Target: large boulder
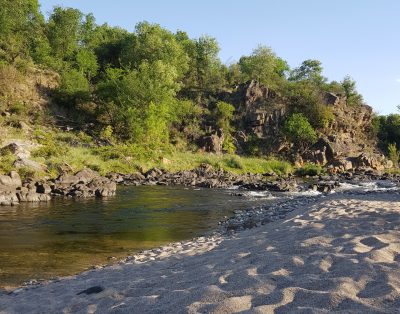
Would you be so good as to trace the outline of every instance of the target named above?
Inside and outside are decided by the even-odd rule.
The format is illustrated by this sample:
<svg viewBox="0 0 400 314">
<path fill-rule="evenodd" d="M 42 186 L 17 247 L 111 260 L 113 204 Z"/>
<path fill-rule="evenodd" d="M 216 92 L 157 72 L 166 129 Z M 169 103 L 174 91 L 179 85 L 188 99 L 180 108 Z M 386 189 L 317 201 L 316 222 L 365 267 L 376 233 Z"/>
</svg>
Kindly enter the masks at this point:
<svg viewBox="0 0 400 314">
<path fill-rule="evenodd" d="M 46 202 L 51 200 L 51 196 L 47 194 L 37 193 L 34 191 L 26 189 L 20 189 L 16 194 L 20 202 Z"/>
<path fill-rule="evenodd" d="M 96 196 L 100 197 L 111 196 L 115 195 L 116 191 L 116 184 L 114 180 L 101 176 L 96 172 L 90 169 L 84 169 L 74 174 L 65 174 L 61 175 L 54 181 L 54 185 L 52 187 L 52 193 L 66 196 L 79 197 L 91 197 Z"/>
<path fill-rule="evenodd" d="M 207 152 L 221 153 L 222 151 L 224 139 L 224 135 L 222 131 L 223 130 L 218 130 L 218 131 L 211 135 L 202 137 L 199 142 L 199 147 L 200 145 L 201 149 Z"/>
<path fill-rule="evenodd" d="M 372 155 L 365 153 L 363 153 L 358 156 L 354 158 L 352 158 L 352 162 L 355 166 L 357 168 L 371 168 L 375 170 L 381 171 L 385 169 L 385 165 L 387 164 L 384 155 L 380 156 Z"/>
<path fill-rule="evenodd" d="M 20 178 L 19 174 L 15 171 L 11 171 L 9 175 L 0 175 L 0 188 L 9 190 L 10 189 L 14 189 L 21 186 L 22 184 L 21 178 Z"/>
<path fill-rule="evenodd" d="M 40 146 L 40 145 L 34 143 L 30 141 L 24 140 L 20 140 L 14 139 L 16 140 L 10 140 L 4 143 L 1 149 L 2 153 L 7 151 L 11 153 L 18 158 L 23 159 L 25 159 L 30 158 L 32 150 Z"/>
<path fill-rule="evenodd" d="M 23 168 L 32 169 L 30 170 L 41 172 L 41 171 L 45 171 L 47 169 L 46 165 L 42 164 L 39 163 L 33 160 L 26 158 L 19 158 L 14 162 L 13 166 L 18 169 Z"/>
<path fill-rule="evenodd" d="M 90 182 L 95 178 L 99 177 L 100 175 L 96 172 L 90 169 L 84 169 L 74 174 L 70 174 L 66 173 L 59 176 L 55 181 L 56 185 L 67 186 L 68 186 L 80 183 L 86 184 Z"/>
</svg>

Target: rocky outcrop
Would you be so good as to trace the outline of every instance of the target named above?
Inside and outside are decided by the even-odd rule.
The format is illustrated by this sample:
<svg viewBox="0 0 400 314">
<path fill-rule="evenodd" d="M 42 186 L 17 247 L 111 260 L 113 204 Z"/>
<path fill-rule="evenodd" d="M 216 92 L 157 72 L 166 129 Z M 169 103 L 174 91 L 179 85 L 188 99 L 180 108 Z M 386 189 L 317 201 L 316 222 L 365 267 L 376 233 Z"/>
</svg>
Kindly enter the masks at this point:
<svg viewBox="0 0 400 314">
<path fill-rule="evenodd" d="M 221 153 L 223 148 L 224 136 L 222 130 L 218 130 L 218 131 L 212 134 L 207 136 L 203 136 L 199 141 L 199 148 L 206 152 Z"/>
<path fill-rule="evenodd" d="M 17 172 L 13 171 L 11 171 L 9 175 L 0 175 L 0 205 L 14 205 L 18 204 L 19 201 L 16 194 L 17 189 L 21 187 L 22 186 L 22 182 L 20 177 Z"/>
<path fill-rule="evenodd" d="M 27 140 L 22 140 L 15 139 L 9 140 L 4 142 L 0 150 L 1 153 L 4 154 L 10 153 L 16 157 L 16 159 L 13 165 L 16 169 L 23 168 L 31 169 L 31 170 L 39 172 L 46 170 L 46 166 L 35 161 L 30 159 L 32 151 L 40 146 L 40 145 L 31 141 Z"/>
<path fill-rule="evenodd" d="M 345 171 L 368 167 L 374 170 L 382 170 L 390 166 L 382 157 L 381 153 L 377 148 L 376 141 L 371 133 L 373 114 L 372 108 L 364 104 L 349 106 L 344 95 L 329 92 L 321 93 L 319 101 L 321 106 L 325 105 L 328 112 L 334 116 L 327 126 L 318 130 L 320 138 L 316 144 L 305 152 L 294 151 L 292 146 L 285 142 L 281 135 L 281 128 L 287 116 L 291 111 L 291 101 L 282 97 L 270 89 L 253 80 L 239 85 L 230 93 L 224 93 L 221 99 L 235 105 L 237 119 L 236 124 L 237 130 L 235 143 L 239 152 L 244 152 L 248 139 L 255 137 L 262 141 L 261 151 L 265 154 L 280 154 L 300 165 L 308 162 L 318 164 L 325 167 L 329 167 L 333 172 Z M 361 158 L 362 153 L 367 155 Z"/>
<path fill-rule="evenodd" d="M 174 173 L 167 172 L 158 168 L 154 168 L 143 174 L 138 173 L 126 175 L 110 174 L 109 178 L 115 178 L 124 177 L 123 181 L 125 185 L 177 185 L 208 188 L 220 188 L 239 187 L 243 189 L 256 190 L 266 190 L 278 192 L 297 191 L 299 186 L 294 178 L 290 178 L 286 179 L 282 178 L 277 179 L 269 174 L 249 174 L 238 175 L 227 172 L 223 170 L 217 170 L 208 164 L 202 164 L 201 166 L 193 170 L 181 171 Z"/>
<path fill-rule="evenodd" d="M 0 205 L 15 205 L 22 202 L 46 202 L 57 196 L 74 197 L 106 197 L 115 195 L 116 191 L 116 181 L 108 178 L 100 176 L 98 173 L 89 169 L 85 169 L 74 174 L 65 174 L 61 175 L 55 180 L 46 182 L 42 181 L 37 182 L 32 180 L 21 182 L 21 179 L 17 172 L 12 172 L 8 175 L 0 175 Z"/>
<path fill-rule="evenodd" d="M 227 100 L 235 105 L 239 118 L 239 130 L 245 131 L 248 135 L 254 135 L 259 138 L 263 138 L 277 134 L 287 112 L 287 107 L 283 99 L 282 99 L 273 91 L 262 85 L 257 80 L 252 80 L 246 83 L 238 85 Z"/>
<path fill-rule="evenodd" d="M 116 191 L 116 183 L 108 178 L 100 176 L 98 173 L 90 169 L 85 169 L 73 174 L 64 174 L 58 177 L 51 186 L 52 193 L 58 195 L 76 197 L 92 197 L 96 196 L 101 197 L 111 196 L 115 195 Z"/>
</svg>

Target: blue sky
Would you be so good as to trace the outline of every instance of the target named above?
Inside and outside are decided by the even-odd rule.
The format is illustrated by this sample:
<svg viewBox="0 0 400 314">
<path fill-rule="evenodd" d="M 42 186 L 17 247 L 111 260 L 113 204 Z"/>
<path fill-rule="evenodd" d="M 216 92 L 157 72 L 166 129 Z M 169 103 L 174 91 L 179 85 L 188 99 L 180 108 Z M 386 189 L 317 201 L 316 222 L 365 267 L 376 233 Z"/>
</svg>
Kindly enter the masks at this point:
<svg viewBox="0 0 400 314">
<path fill-rule="evenodd" d="M 293 68 L 306 59 L 317 59 L 322 62 L 325 76 L 332 80 L 340 81 L 347 73 L 357 81 L 358 90 L 362 93 L 367 103 L 373 107 L 379 114 L 387 114 L 397 112 L 396 106 L 400 104 L 400 1 L 396 0 L 266 0 L 239 1 L 233 0 L 204 0 L 200 1 L 178 0 L 129 1 L 125 0 L 104 1 L 100 0 L 40 0 L 42 12 L 47 13 L 56 5 L 78 8 L 85 13 L 93 12 L 98 24 L 106 23 L 133 31 L 136 23 L 144 20 L 158 24 L 172 31 L 183 30 L 194 38 L 207 34 L 217 38 L 221 48 L 220 56 L 222 61 L 227 63 L 238 60 L 242 55 L 248 55 L 259 44 L 269 46 Z"/>
</svg>

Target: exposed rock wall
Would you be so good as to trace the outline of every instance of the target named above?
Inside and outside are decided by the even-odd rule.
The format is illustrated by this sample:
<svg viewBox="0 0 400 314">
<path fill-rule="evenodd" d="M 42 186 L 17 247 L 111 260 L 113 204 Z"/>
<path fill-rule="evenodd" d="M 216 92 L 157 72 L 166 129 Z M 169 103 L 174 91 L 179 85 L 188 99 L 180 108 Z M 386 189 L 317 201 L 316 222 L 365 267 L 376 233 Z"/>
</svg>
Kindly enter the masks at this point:
<svg viewBox="0 0 400 314">
<path fill-rule="evenodd" d="M 321 102 L 330 108 L 334 116 L 333 121 L 324 129 L 318 130 L 320 138 L 316 144 L 307 151 L 296 154 L 284 143 L 279 135 L 281 127 L 290 112 L 290 105 L 289 100 L 283 98 L 273 91 L 253 80 L 244 84 L 238 85 L 230 95 L 224 95 L 224 100 L 234 104 L 237 112 L 237 128 L 241 137 L 237 142 L 242 143 L 244 138 L 251 136 L 264 140 L 267 154 L 285 153 L 300 165 L 306 162 L 311 162 L 330 167 L 333 172 L 345 171 L 357 168 L 380 170 L 391 166 L 379 150 L 375 139 L 371 132 L 373 113 L 372 108 L 366 105 L 348 106 L 346 102 L 346 98 L 342 95 L 329 92 L 321 95 Z"/>
</svg>

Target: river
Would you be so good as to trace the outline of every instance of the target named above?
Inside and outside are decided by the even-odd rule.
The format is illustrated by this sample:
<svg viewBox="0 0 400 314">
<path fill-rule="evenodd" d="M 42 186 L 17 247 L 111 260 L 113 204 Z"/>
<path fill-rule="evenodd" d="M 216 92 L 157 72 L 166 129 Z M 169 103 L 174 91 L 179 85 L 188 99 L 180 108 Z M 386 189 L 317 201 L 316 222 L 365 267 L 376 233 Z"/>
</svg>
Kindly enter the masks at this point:
<svg viewBox="0 0 400 314">
<path fill-rule="evenodd" d="M 34 204 L 25 204 L 13 207 L 0 207 L 0 287 L 10 287 L 18 285 L 32 278 L 45 279 L 77 273 L 93 265 L 106 263 L 112 261 L 111 257 L 119 258 L 136 251 L 159 246 L 168 243 L 198 236 L 217 227 L 217 222 L 225 216 L 230 216 L 234 210 L 243 209 L 275 201 L 267 193 L 245 192 L 245 197 L 232 196 L 232 190 L 192 189 L 181 187 L 142 186 L 140 187 L 119 187 L 115 197 L 103 199 L 57 199 L 48 203 Z"/>
</svg>

